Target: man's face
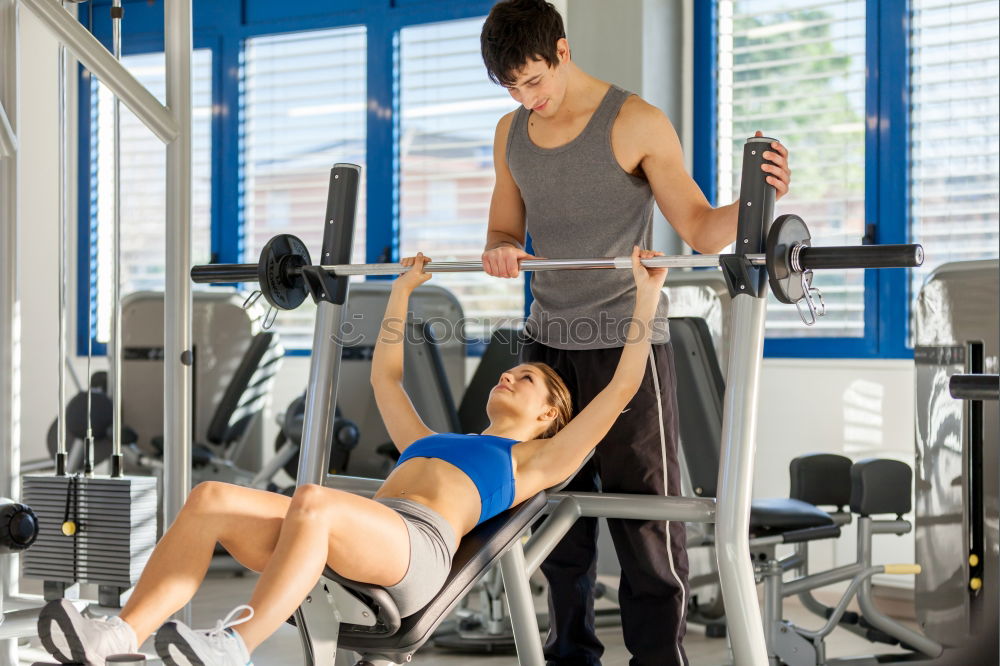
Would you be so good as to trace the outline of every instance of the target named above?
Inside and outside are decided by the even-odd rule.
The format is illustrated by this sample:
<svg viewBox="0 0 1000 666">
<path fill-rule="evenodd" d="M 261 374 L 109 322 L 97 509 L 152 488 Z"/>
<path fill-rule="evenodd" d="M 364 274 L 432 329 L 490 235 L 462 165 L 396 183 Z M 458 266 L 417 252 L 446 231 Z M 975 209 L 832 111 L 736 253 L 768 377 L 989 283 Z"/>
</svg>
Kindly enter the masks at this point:
<svg viewBox="0 0 1000 666">
<path fill-rule="evenodd" d="M 557 55 L 560 64 L 551 67 L 542 59 L 528 61 L 521 69 L 516 72 L 514 84 L 506 87 L 512 98 L 541 117 L 552 117 L 561 103 L 565 94 L 566 84 L 561 65 L 564 61 L 566 50 L 561 44 L 557 49 Z"/>
</svg>

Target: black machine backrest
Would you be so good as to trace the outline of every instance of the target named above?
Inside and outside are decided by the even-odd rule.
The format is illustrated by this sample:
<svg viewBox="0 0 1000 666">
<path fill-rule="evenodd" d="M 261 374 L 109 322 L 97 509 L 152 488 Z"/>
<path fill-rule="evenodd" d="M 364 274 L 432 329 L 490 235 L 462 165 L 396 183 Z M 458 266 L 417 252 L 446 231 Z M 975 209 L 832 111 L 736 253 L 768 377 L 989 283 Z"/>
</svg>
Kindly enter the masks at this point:
<svg viewBox="0 0 1000 666">
<path fill-rule="evenodd" d="M 429 638 L 442 619 L 450 613 L 478 580 L 541 513 L 546 505 L 546 496 L 543 492 L 479 525 L 463 538 L 453 559 L 450 573 L 443 587 L 427 606 L 416 613 L 402 619 L 400 629 L 392 635 L 373 635 L 370 628 L 342 624 L 338 647 L 359 651 L 375 651 L 402 663 Z M 353 584 L 346 582 L 349 590 Z"/>
<path fill-rule="evenodd" d="M 480 433 L 488 427 L 489 421 L 486 412 L 486 406 L 491 389 L 497 384 L 501 373 L 519 364 L 518 352 L 520 344 L 519 333 L 513 329 L 497 329 L 493 333 L 484 353 L 464 393 L 458 409 L 458 417 L 461 433 Z"/>
<path fill-rule="evenodd" d="M 262 397 L 267 394 L 267 387 L 277 370 L 280 354 L 273 354 L 268 357 L 269 350 L 276 346 L 276 334 L 272 332 L 260 332 L 254 336 L 224 392 L 214 412 L 206 433 L 206 439 L 213 444 L 226 444 L 234 438 L 229 434 L 230 424 L 240 422 L 244 417 L 262 404 Z"/>
<path fill-rule="evenodd" d="M 710 330 L 703 319 L 691 317 L 669 318 L 670 336 L 674 351 L 680 436 L 686 463 L 695 495 L 702 497 L 716 497 L 717 481 L 720 465 L 720 449 L 725 383 L 712 341 Z"/>
<path fill-rule="evenodd" d="M 818 506 L 833 506 L 839 509 L 848 506 L 851 500 L 851 475 L 852 461 L 845 456 L 822 453 L 813 453 L 800 456 L 790 461 L 790 497 Z"/>
<path fill-rule="evenodd" d="M 894 514 L 900 516 L 911 511 L 912 471 L 909 465 L 897 460 L 868 458 L 854 463 L 851 469 L 851 490 L 850 505 L 852 511 L 863 516 L 879 514 Z"/>
</svg>

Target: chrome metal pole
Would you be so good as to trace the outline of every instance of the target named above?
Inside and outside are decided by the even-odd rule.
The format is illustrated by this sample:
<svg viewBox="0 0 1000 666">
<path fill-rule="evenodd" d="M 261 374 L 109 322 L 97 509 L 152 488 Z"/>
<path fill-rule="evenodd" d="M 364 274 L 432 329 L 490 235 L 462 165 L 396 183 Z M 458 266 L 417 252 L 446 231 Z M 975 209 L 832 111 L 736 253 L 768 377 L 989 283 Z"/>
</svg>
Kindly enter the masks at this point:
<svg viewBox="0 0 1000 666">
<path fill-rule="evenodd" d="M 324 485 L 329 465 L 329 449 L 334 421 L 342 354 L 341 325 L 349 287 L 347 278 L 336 278 L 323 282 L 324 274 L 306 275 L 321 282 L 314 285 L 313 293 L 319 298 L 315 323 L 310 373 L 306 397 L 301 449 L 296 481 L 298 486 L 310 483 Z M 354 236 L 361 169 L 355 164 L 337 163 L 331 168 L 321 253 L 335 261 L 342 261 L 349 258 Z"/>
<path fill-rule="evenodd" d="M 766 666 L 768 660 L 749 549 L 749 518 L 756 444 L 756 418 L 767 299 L 742 294 L 734 297 L 732 304 L 732 332 L 725 395 L 720 469 L 716 510 L 716 549 L 721 585 L 736 666 Z"/>
<path fill-rule="evenodd" d="M 112 263 L 112 306 L 110 340 L 108 355 L 110 367 L 111 393 L 113 414 L 112 427 L 112 477 L 120 477 L 122 473 L 121 433 L 122 429 L 122 381 L 121 276 L 121 218 L 122 206 L 121 195 L 121 104 L 118 95 L 113 96 L 113 202 Z M 111 9 L 113 57 L 121 63 L 121 29 L 122 11 L 121 0 L 113 0 Z"/>
<path fill-rule="evenodd" d="M 557 501 L 566 496 L 573 498 L 579 508 L 580 515 L 586 517 L 606 517 L 641 520 L 661 520 L 700 523 L 710 523 L 715 521 L 716 501 L 711 498 L 697 498 L 670 496 L 655 496 L 609 493 L 558 492 L 550 494 L 550 501 Z"/>
<path fill-rule="evenodd" d="M 58 343 L 57 448 L 55 465 L 57 475 L 63 475 L 67 472 L 66 464 L 67 452 L 65 414 L 66 399 L 67 333 L 67 284 L 68 274 L 67 253 L 69 213 L 68 178 L 68 97 L 67 74 L 71 68 L 67 66 L 68 52 L 64 45 L 60 42 L 58 55 L 59 135 L 59 219 L 58 237 L 59 253 L 58 278 Z"/>
<path fill-rule="evenodd" d="M 0 266 L 0 496 L 17 500 L 20 496 L 20 346 L 19 257 L 18 253 L 19 227 L 18 176 L 19 154 L 15 152 L 0 160 Z M 0 0 L 0 103 L 7 112 L 12 138 L 16 138 L 19 127 L 18 85 L 19 47 L 17 0 Z M 0 556 L 0 614 L 5 600 L 18 593 L 18 556 Z M 0 640 L 0 666 L 14 666 L 18 665 L 16 639 Z"/>
<path fill-rule="evenodd" d="M 174 112 L 166 108 L 120 64 L 94 36 L 55 0 L 20 0 L 95 76 L 111 89 L 140 120 L 164 143 L 172 142 L 182 131 Z M 172 105 L 168 93 L 168 107 Z"/>
<path fill-rule="evenodd" d="M 619 257 L 548 259 L 522 260 L 519 268 L 525 272 L 562 270 L 631 269 L 631 260 L 629 256 Z M 210 264 L 196 266 L 192 269 L 191 278 L 196 283 L 231 282 L 254 282 L 259 280 L 259 264 Z M 336 277 L 378 275 L 395 275 L 408 270 L 399 263 L 382 263 L 378 264 L 334 264 L 305 267 L 293 267 L 288 270 L 288 277 L 293 277 L 308 269 L 317 269 Z M 718 267 L 722 255 L 671 255 L 640 260 L 643 265 L 653 268 L 703 267 Z M 431 262 L 425 265 L 425 270 L 430 273 L 483 272 L 483 264 L 478 261 L 457 261 L 453 262 Z M 760 266 L 766 263 L 765 254 L 747 254 L 747 258 L 751 265 Z"/>
<path fill-rule="evenodd" d="M 309 483 L 323 485 L 329 466 L 329 446 L 333 426 L 342 352 L 342 346 L 338 339 L 343 315 L 343 306 L 323 301 L 318 304 L 314 330 L 314 339 L 305 409 L 305 415 L 297 476 L 297 487 Z"/>
<path fill-rule="evenodd" d="M 515 642 L 519 666 L 541 666 L 545 664 L 536 616 L 530 588 L 523 550 L 520 541 L 516 540 L 513 545 L 501 556 L 500 565 L 510 613 L 510 620 Z"/>
<path fill-rule="evenodd" d="M 551 259 L 521 260 L 520 269 L 525 272 L 534 272 L 560 270 L 631 269 L 630 257 L 620 257 L 589 258 L 577 259 Z M 718 267 L 720 255 L 672 255 L 641 260 L 644 265 L 652 268 L 705 267 Z M 384 263 L 382 264 L 361 264 L 323 265 L 322 269 L 339 276 L 370 275 L 394 275 L 408 270 L 398 263 Z M 424 266 L 427 273 L 482 272 L 484 267 L 481 261 L 457 261 L 453 262 L 430 262 Z M 763 265 L 766 261 L 765 254 L 747 255 L 753 265 Z"/>
<path fill-rule="evenodd" d="M 166 57 L 166 100 L 178 132 L 176 138 L 167 145 L 166 166 L 166 225 L 165 330 L 164 383 L 164 465 L 163 493 L 164 529 L 170 526 L 183 506 L 191 487 L 192 413 L 192 372 L 193 354 L 191 342 L 192 297 L 188 271 L 191 265 L 191 225 L 192 203 L 191 162 L 191 88 L 192 10 L 191 0 L 165 0 L 164 29 Z"/>
</svg>

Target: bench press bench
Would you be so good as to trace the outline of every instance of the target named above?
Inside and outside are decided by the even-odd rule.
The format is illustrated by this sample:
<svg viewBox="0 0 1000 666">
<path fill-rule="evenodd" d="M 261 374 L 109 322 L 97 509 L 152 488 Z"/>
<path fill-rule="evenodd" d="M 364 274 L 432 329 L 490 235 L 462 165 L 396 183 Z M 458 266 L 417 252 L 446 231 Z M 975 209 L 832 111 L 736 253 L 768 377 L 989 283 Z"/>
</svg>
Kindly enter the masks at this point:
<svg viewBox="0 0 1000 666">
<path fill-rule="evenodd" d="M 463 538 L 453 559 L 452 568 L 443 587 L 427 606 L 410 616 L 401 618 L 395 604 L 384 588 L 346 579 L 328 568 L 320 581 L 294 616 L 304 648 L 306 666 L 340 666 L 347 663 L 344 653 L 337 662 L 337 650 L 349 650 L 362 654 L 358 666 L 384 666 L 409 662 L 414 654 L 482 576 L 499 560 L 506 556 L 522 562 L 519 571 L 524 572 L 520 537 L 547 507 L 546 493 L 542 493 L 482 523 Z M 505 586 L 528 583 L 526 575 L 519 581 L 510 580 L 505 567 Z"/>
</svg>

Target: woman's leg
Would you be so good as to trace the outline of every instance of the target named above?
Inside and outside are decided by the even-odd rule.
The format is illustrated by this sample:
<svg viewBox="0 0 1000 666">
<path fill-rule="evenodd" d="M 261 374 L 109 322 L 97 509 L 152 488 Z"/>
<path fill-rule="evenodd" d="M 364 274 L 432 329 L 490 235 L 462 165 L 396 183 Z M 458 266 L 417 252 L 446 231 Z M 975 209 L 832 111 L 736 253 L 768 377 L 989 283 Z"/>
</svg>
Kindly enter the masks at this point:
<svg viewBox="0 0 1000 666">
<path fill-rule="evenodd" d="M 276 630 L 298 607 L 319 579 L 326 565 L 349 579 L 386 586 L 398 583 L 407 572 L 409 565 L 409 534 L 403 519 L 393 510 L 375 501 L 345 492 L 309 484 L 297 489 L 281 528 L 276 547 L 255 588 L 250 604 L 254 611 L 252 619 L 235 627 L 250 652 Z"/>
<path fill-rule="evenodd" d="M 261 571 L 266 567 L 277 542 L 291 499 L 283 495 L 217 482 L 204 482 L 194 488 L 176 520 L 157 545 L 120 617 L 132 627 L 140 644 L 172 614 L 184 606 L 193 596 L 205 576 L 217 542 L 221 542 L 234 558 L 249 569 Z"/>
</svg>

